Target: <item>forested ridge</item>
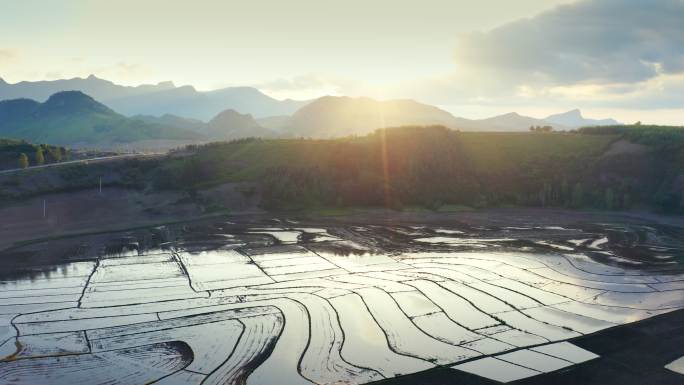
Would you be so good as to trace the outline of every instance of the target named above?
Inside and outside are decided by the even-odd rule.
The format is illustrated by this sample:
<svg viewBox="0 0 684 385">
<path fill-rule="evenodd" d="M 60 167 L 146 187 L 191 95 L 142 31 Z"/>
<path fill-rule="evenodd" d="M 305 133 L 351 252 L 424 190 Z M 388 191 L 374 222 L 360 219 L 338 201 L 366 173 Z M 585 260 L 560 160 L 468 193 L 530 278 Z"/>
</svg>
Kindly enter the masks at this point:
<svg viewBox="0 0 684 385">
<path fill-rule="evenodd" d="M 459 132 L 439 126 L 421 127 L 410 126 L 377 130 L 368 136 L 329 140 L 271 140 L 249 139 L 189 148 L 195 155 L 162 164 L 154 173 L 155 187 L 199 189 L 229 181 L 252 181 L 259 184 L 264 207 L 272 209 L 298 209 L 316 207 L 383 206 L 394 208 L 417 206 L 435 210 L 456 205 L 472 207 L 527 206 L 609 209 L 627 209 L 645 206 L 674 213 L 684 211 L 682 190 L 684 178 L 684 129 L 677 127 L 647 126 L 623 126 L 589 127 L 572 132 L 488 133 Z M 620 145 L 626 143 L 631 146 L 629 151 L 620 151 Z"/>
<path fill-rule="evenodd" d="M 675 214 L 684 212 L 684 127 L 634 126 L 589 127 L 570 132 L 532 132 L 518 133 L 462 132 L 439 126 L 414 126 L 380 129 L 369 135 L 326 140 L 302 139 L 244 139 L 182 148 L 162 158 L 146 160 L 126 160 L 118 163 L 64 166 L 51 171 L 31 171 L 30 178 L 41 183 L 22 183 L 18 175 L 8 176 L 2 184 L 13 187 L 0 191 L 7 198 L 17 199 L 53 191 L 71 191 L 96 186 L 100 178 L 107 185 L 139 189 L 152 193 L 165 190 L 186 191 L 191 199 L 203 191 L 234 182 L 243 182 L 240 188 L 245 195 L 257 197 L 262 207 L 271 210 L 300 210 L 336 208 L 379 207 L 444 211 L 472 208 L 512 206 L 618 210 L 645 209 Z M 35 173 L 52 173 L 48 179 Z"/>
</svg>

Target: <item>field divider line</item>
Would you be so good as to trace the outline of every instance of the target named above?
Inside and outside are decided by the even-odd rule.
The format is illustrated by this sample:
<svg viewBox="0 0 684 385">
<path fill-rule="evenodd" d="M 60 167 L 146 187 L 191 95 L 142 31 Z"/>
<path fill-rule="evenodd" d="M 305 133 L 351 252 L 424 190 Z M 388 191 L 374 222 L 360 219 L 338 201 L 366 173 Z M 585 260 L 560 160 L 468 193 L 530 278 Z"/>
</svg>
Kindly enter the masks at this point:
<svg viewBox="0 0 684 385">
<path fill-rule="evenodd" d="M 100 265 L 100 257 L 98 257 L 91 273 L 88 277 L 83 287 L 83 289 L 81 295 L 78 300 L 78 304 L 77 307 L 80 308 L 82 307 L 82 301 L 88 288 L 90 282 L 97 270 Z"/>
</svg>

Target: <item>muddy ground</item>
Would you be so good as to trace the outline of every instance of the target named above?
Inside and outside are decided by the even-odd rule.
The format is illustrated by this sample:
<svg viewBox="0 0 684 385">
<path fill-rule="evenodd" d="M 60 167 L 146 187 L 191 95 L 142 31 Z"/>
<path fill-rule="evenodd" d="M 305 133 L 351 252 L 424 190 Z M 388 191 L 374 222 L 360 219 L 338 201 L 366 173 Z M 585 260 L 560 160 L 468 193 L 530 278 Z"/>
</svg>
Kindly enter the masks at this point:
<svg viewBox="0 0 684 385">
<path fill-rule="evenodd" d="M 488 250 L 516 250 L 527 247 L 531 251 L 561 252 L 573 250 L 586 253 L 598 262 L 627 268 L 664 270 L 680 268 L 679 264 L 684 262 L 684 218 L 636 212 L 603 212 L 544 209 L 496 209 L 451 213 L 405 213 L 381 210 L 336 217 L 313 217 L 306 215 L 265 213 L 252 206 L 241 212 L 183 221 L 189 218 L 202 216 L 201 210 L 191 204 L 174 204 L 179 197 L 172 194 L 145 198 L 141 195 L 118 192 L 118 197 L 108 196 L 106 210 L 100 206 L 102 198 L 91 194 L 80 197 L 70 196 L 67 202 L 53 204 L 52 215 L 62 220 L 34 218 L 40 216 L 42 210 L 37 201 L 18 206 L 0 209 L 0 217 L 15 219 L 0 223 L 0 250 L 5 249 L 0 258 L 7 260 L 11 255 L 48 254 L 51 259 L 92 259 L 133 242 L 143 250 L 181 240 L 188 245 L 192 239 L 199 245 L 212 246 L 212 234 L 224 231 L 243 233 L 252 226 L 323 227 L 380 253 L 391 252 L 473 250 L 473 244 L 413 242 L 411 231 L 422 228 L 433 236 L 461 234 L 470 238 L 495 239 L 487 244 Z M 168 207 L 172 202 L 175 209 L 161 214 L 142 206 L 151 206 L 152 201 L 159 207 Z M 368 225 L 374 230 L 361 236 L 352 229 Z M 606 237 L 604 244 L 593 248 L 589 239 L 595 240 Z M 440 226 L 450 229 L 443 233 L 435 232 Z M 338 251 L 343 254 L 355 251 L 343 248 Z M 226 239 L 219 236 L 217 241 L 220 245 Z"/>
<path fill-rule="evenodd" d="M 18 242 L 43 238 L 58 237 L 68 234 L 110 231 L 181 221 L 215 215 L 222 212 L 228 212 L 246 215 L 264 213 L 257 207 L 255 198 L 249 198 L 237 190 L 240 184 L 230 184 L 204 192 L 206 199 L 201 195 L 192 197 L 183 192 L 166 192 L 146 193 L 142 191 L 112 187 L 105 187 L 101 192 L 97 189 L 49 194 L 18 202 L 4 202 L 0 207 L 0 250 Z M 223 198 L 219 200 L 216 196 L 220 194 Z"/>
</svg>

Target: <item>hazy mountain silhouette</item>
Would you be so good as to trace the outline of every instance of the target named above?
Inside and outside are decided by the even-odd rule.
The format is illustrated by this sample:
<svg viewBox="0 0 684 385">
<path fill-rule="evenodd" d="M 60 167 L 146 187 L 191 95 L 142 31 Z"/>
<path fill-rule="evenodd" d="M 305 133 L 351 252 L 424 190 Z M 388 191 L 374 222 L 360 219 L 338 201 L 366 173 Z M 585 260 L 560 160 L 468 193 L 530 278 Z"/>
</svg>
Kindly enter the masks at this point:
<svg viewBox="0 0 684 385">
<path fill-rule="evenodd" d="M 135 115 L 156 115 L 173 114 L 185 117 L 199 119 L 206 121 L 225 109 L 232 109 L 258 117 L 264 117 L 276 115 L 289 115 L 308 102 L 304 101 L 282 100 L 274 99 L 251 87 L 231 87 L 205 92 L 198 91 L 192 86 L 177 87 L 171 82 L 163 82 L 156 85 L 142 85 L 135 87 L 129 87 L 118 85 L 92 75 L 87 78 L 77 78 L 64 80 L 29 82 L 10 84 L 0 80 L 0 100 L 26 98 L 43 101 L 56 92 L 76 90 L 89 95 L 107 105 L 119 113 L 130 116 Z"/>
<path fill-rule="evenodd" d="M 190 86 L 177 87 L 170 82 L 132 87 L 121 86 L 91 75 L 87 78 L 8 84 L 0 79 L 0 99 L 17 98 L 44 100 L 55 91 L 81 90 L 110 107 L 108 108 L 92 99 L 75 101 L 71 108 L 80 108 L 123 124 L 122 116 L 113 111 L 130 116 L 144 127 L 139 136 L 169 139 L 194 133 L 214 139 L 230 139 L 248 136 L 271 137 L 275 136 L 334 137 L 365 134 L 381 127 L 408 125 L 441 125 L 465 131 L 527 131 L 529 127 L 551 125 L 557 130 L 564 130 L 590 125 L 619 124 L 611 119 L 597 120 L 584 118 L 578 109 L 540 119 L 520 115 L 514 112 L 485 119 L 474 120 L 457 117 L 437 107 L 407 99 L 380 101 L 363 97 L 328 96 L 310 101 L 276 100 L 251 87 L 232 87 L 203 93 Z M 15 137 L 36 140 L 59 139 L 53 143 L 68 143 L 67 133 L 73 133 L 74 127 L 60 126 L 56 117 L 53 122 L 45 117 L 35 117 L 57 130 L 49 134 L 38 127 L 29 127 L 32 123 L 25 119 L 25 111 L 34 112 L 51 106 L 55 101 L 40 107 L 35 100 L 10 100 L 4 106 L 6 116 L 0 124 L 6 136 L 11 132 Z M 106 135 L 82 130 L 77 138 L 97 141 L 104 140 Z M 117 140 L 126 140 L 138 136 L 129 128 L 129 132 L 121 137 L 116 136 Z M 152 129 L 146 125 L 168 128 L 166 130 Z M 66 93 L 56 99 L 62 99 L 67 95 L 78 95 Z M 20 125 L 16 123 L 17 116 L 22 117 Z M 88 125 L 81 119 L 81 129 Z M 22 132 L 17 126 L 27 126 Z"/>
<path fill-rule="evenodd" d="M 275 115 L 291 114 L 305 103 L 291 100 L 280 101 L 270 97 L 251 87 L 234 87 L 208 92 L 200 92 L 190 85 L 166 90 L 110 100 L 106 103 L 117 111 L 129 115 L 143 114 L 148 115 L 161 115 L 170 113 L 189 118 L 193 118 L 207 121 L 226 109 L 232 109 L 244 113 L 248 113 L 258 117 L 265 117 Z"/>
<path fill-rule="evenodd" d="M 165 114 L 161 116 L 143 115 L 137 115 L 130 117 L 133 119 L 140 120 L 151 124 L 155 124 L 187 129 L 198 132 L 202 132 L 206 131 L 207 123 L 197 119 L 186 118 L 172 114 Z"/>
<path fill-rule="evenodd" d="M 24 81 L 14 84 L 10 84 L 0 79 L 0 100 L 23 98 L 33 99 L 41 102 L 46 100 L 53 94 L 63 91 L 77 90 L 91 96 L 97 100 L 103 101 L 135 95 L 143 94 L 176 88 L 172 82 L 163 82 L 156 85 L 143 85 L 132 87 L 118 85 L 110 81 L 99 78 L 93 75 L 86 78 L 63 79 L 51 81 L 38 81 L 34 82 Z"/>
<path fill-rule="evenodd" d="M 263 118 L 256 119 L 259 124 L 263 127 L 268 128 L 276 132 L 280 132 L 286 127 L 290 120 L 290 116 L 286 115 L 277 115 L 275 116 L 271 116 Z"/>
<path fill-rule="evenodd" d="M 254 118 L 249 114 L 241 114 L 234 110 L 230 109 L 222 112 L 215 117 L 208 123 L 206 132 L 209 138 L 216 140 L 228 140 L 249 137 L 256 137 L 267 138 L 276 136 L 275 132 L 267 128 L 260 126 Z"/>
<path fill-rule="evenodd" d="M 377 128 L 407 125 L 443 125 L 451 127 L 457 126 L 460 121 L 448 112 L 433 106 L 424 104 L 411 100 L 396 100 L 380 101 L 363 97 L 359 98 L 327 96 L 315 100 L 298 110 L 280 130 L 284 133 L 295 136 L 327 138 L 350 135 L 362 135 L 372 131 Z"/>
<path fill-rule="evenodd" d="M 545 120 L 521 115 L 515 112 L 509 113 L 488 118 L 476 120 L 472 120 L 463 126 L 461 128 L 471 131 L 528 131 L 530 126 L 542 126 L 551 125 L 556 130 L 566 130 L 570 128 L 561 124 L 551 123 Z"/>
<path fill-rule="evenodd" d="M 578 109 L 574 109 L 564 113 L 554 114 L 543 119 L 552 124 L 556 124 L 563 125 L 574 128 L 585 126 L 619 125 L 620 123 L 613 119 L 588 119 L 583 117 L 581 111 Z"/>
<path fill-rule="evenodd" d="M 180 128 L 190 130 L 199 133 L 208 140 L 229 140 L 250 137 L 260 137 L 265 138 L 278 136 L 275 132 L 261 125 L 249 114 L 241 114 L 233 109 L 229 109 L 219 113 L 211 120 L 207 123 L 196 119 L 185 118 L 170 114 L 159 117 L 144 115 L 137 115 L 132 118 L 143 121 L 147 123 Z"/>
<path fill-rule="evenodd" d="M 528 131 L 530 126 L 539 126 L 552 125 L 557 130 L 567 130 L 569 127 L 539 119 L 520 115 L 514 112 L 485 119 L 474 120 L 455 116 L 448 112 L 433 106 L 410 100 L 399 100 L 379 101 L 368 98 L 335 97 L 327 96 L 318 99 L 301 108 L 291 117 L 276 117 L 258 120 L 260 124 L 278 131 L 283 135 L 326 138 L 339 136 L 367 134 L 377 128 L 407 125 L 443 125 L 450 128 L 465 131 Z"/>
<path fill-rule="evenodd" d="M 200 134 L 187 129 L 165 125 L 148 123 L 141 120 L 128 118 L 115 112 L 106 106 L 79 91 L 64 91 L 52 95 L 43 103 L 28 99 L 0 101 L 0 137 L 20 139 L 38 143 L 62 144 L 69 145 L 90 143 L 97 144 L 127 143 L 137 141 L 154 139 L 195 140 L 201 138 Z"/>
<path fill-rule="evenodd" d="M 433 106 L 409 100 L 401 100 L 379 101 L 367 98 L 333 97 L 329 96 L 320 98 L 299 110 L 293 116 L 283 115 L 271 116 L 257 119 L 253 122 L 234 122 L 239 127 L 251 128 L 255 129 L 253 136 L 267 137 L 280 136 L 304 136 L 319 137 L 342 136 L 372 132 L 375 128 L 400 125 L 428 125 L 437 124 L 464 131 L 501 131 L 505 132 L 528 131 L 530 126 L 552 126 L 556 130 L 568 130 L 582 126 L 615 124 L 612 119 L 602 120 L 584 119 L 582 124 L 568 125 L 518 114 L 513 112 L 483 119 L 468 119 L 454 116 L 448 112 Z M 147 121 L 179 127 L 188 128 L 202 132 L 200 121 L 168 114 L 158 118 L 147 116 L 135 116 Z M 249 136 L 249 130 L 241 129 L 237 131 Z"/>
</svg>

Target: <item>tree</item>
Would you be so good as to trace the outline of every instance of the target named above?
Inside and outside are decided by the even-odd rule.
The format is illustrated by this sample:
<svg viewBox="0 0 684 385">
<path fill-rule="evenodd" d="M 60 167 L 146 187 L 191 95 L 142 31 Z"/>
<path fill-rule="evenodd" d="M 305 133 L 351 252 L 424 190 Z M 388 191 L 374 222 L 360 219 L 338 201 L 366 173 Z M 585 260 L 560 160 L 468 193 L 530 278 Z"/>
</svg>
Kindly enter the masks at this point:
<svg viewBox="0 0 684 385">
<path fill-rule="evenodd" d="M 550 183 L 544 182 L 541 190 L 539 193 L 539 200 L 542 207 L 544 207 L 549 206 L 553 204 L 552 199 L 553 201 L 553 191 L 552 187 Z"/>
<path fill-rule="evenodd" d="M 584 191 L 582 186 L 581 183 L 577 182 L 574 186 L 572 193 L 571 203 L 573 207 L 577 208 L 582 206 L 584 202 Z"/>
<path fill-rule="evenodd" d="M 530 131 L 535 132 L 541 132 L 545 133 L 552 132 L 554 127 L 547 125 L 544 126 L 530 126 L 529 129 Z"/>
<path fill-rule="evenodd" d="M 68 160 L 70 159 L 70 154 L 65 147 L 60 147 L 61 157 L 61 159 Z"/>
<path fill-rule="evenodd" d="M 614 206 L 614 202 L 615 198 L 613 190 L 611 188 L 607 188 L 605 191 L 605 205 L 607 209 L 611 210 L 615 208 Z"/>
<path fill-rule="evenodd" d="M 29 166 L 29 162 L 28 157 L 25 153 L 21 153 L 19 157 L 19 167 L 23 169 L 27 168 Z"/>
<path fill-rule="evenodd" d="M 561 183 L 560 199 L 560 203 L 566 206 L 570 204 L 571 194 L 569 185 L 568 180 L 564 178 Z"/>
<path fill-rule="evenodd" d="M 35 161 L 37 165 L 41 165 L 45 163 L 45 159 L 42 148 L 40 145 L 36 151 L 35 157 Z"/>
<path fill-rule="evenodd" d="M 62 156 L 61 151 L 57 148 L 53 149 L 48 149 L 48 157 L 51 162 L 60 162 L 62 158 Z"/>
</svg>

